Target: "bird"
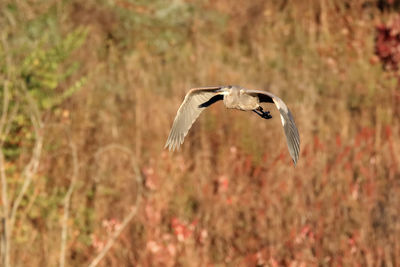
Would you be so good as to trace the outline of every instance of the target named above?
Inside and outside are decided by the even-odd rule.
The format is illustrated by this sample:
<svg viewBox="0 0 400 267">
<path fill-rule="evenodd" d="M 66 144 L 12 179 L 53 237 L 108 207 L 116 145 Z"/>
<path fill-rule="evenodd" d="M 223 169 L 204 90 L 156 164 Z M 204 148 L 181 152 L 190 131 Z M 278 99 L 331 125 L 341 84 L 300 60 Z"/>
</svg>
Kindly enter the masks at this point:
<svg viewBox="0 0 400 267">
<path fill-rule="evenodd" d="M 296 167 L 300 151 L 300 137 L 292 113 L 286 105 L 280 98 L 269 92 L 261 90 L 251 90 L 240 86 L 232 85 L 222 86 L 199 87 L 190 89 L 186 95 L 181 105 L 178 110 L 174 120 L 164 148 L 174 151 L 182 145 L 185 137 L 193 124 L 204 109 L 217 102 L 222 100 L 226 108 L 231 109 L 237 109 L 243 111 L 251 111 L 257 114 L 263 119 L 271 119 L 272 117 L 269 111 L 265 111 L 260 105 L 262 103 L 274 103 L 280 113 L 281 120 L 286 138 L 289 153 Z"/>
</svg>

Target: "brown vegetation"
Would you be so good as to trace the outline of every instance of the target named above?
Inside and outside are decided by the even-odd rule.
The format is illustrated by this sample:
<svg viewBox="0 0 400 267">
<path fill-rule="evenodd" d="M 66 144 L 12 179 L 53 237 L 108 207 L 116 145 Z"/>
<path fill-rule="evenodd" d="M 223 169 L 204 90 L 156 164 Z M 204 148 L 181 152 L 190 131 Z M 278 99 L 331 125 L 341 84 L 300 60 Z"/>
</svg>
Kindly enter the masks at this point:
<svg viewBox="0 0 400 267">
<path fill-rule="evenodd" d="M 102 1 L 17 1 L 5 0 L 0 3 L 0 64 L 1 116 L 0 120 L 1 230 L 2 265 L 13 266 L 165 266 L 396 266 L 400 264 L 400 119 L 397 58 L 382 57 L 375 43 L 379 29 L 389 29 L 398 11 L 398 1 L 310 1 L 202 1 L 130 1 L 126 0 Z M 283 98 L 293 112 L 301 137 L 301 156 L 295 169 L 288 153 L 278 113 L 272 105 L 268 106 L 274 119 L 262 122 L 255 114 L 227 110 L 216 104 L 203 113 L 190 132 L 181 150 L 171 153 L 163 149 L 174 115 L 189 87 L 236 84 L 250 88 L 268 90 Z M 385 40 L 396 40 L 397 31 L 389 38 L 379 38 L 381 47 L 397 47 L 395 43 L 386 44 Z M 380 60 L 390 60 L 391 67 L 385 70 Z"/>
</svg>

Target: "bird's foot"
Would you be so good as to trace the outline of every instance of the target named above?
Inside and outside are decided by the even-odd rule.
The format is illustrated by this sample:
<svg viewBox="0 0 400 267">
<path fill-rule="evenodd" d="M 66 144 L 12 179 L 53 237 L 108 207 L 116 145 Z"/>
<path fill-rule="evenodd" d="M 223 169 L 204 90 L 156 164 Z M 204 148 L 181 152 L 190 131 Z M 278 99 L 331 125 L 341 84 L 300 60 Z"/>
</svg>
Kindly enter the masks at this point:
<svg viewBox="0 0 400 267">
<path fill-rule="evenodd" d="M 270 115 L 270 111 L 264 111 L 262 107 L 260 107 L 252 111 L 254 112 L 261 117 L 265 119 L 270 119 L 273 117 Z"/>
<path fill-rule="evenodd" d="M 269 111 L 263 111 L 265 110 L 261 107 L 257 107 L 259 108 L 253 110 L 256 114 L 262 118 L 267 120 L 272 118 L 271 113 L 270 115 Z"/>
<path fill-rule="evenodd" d="M 273 117 L 270 115 L 270 111 L 266 111 L 265 113 L 263 110 L 261 117 L 265 119 L 270 119 Z"/>
</svg>

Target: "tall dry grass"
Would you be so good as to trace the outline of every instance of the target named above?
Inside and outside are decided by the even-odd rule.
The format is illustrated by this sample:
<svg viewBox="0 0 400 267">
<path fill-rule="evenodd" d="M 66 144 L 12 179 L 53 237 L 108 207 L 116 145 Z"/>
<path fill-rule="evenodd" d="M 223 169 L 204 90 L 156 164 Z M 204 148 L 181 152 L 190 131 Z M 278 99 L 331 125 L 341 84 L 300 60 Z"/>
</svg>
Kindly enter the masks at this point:
<svg viewBox="0 0 400 267">
<path fill-rule="evenodd" d="M 90 264 L 104 266 L 350 266 L 398 266 L 400 257 L 400 173 L 399 169 L 400 133 L 396 97 L 399 93 L 395 72 L 385 72 L 374 56 L 375 26 L 395 15 L 398 3 L 379 1 L 286 1 L 274 3 L 262 0 L 252 1 L 136 1 L 40 1 L 30 2 L 5 0 L 0 4 L 2 36 L 0 51 L 3 98 L 7 82 L 16 93 L 7 116 L 13 122 L 12 107 L 19 103 L 17 113 L 28 118 L 34 108 L 26 104 L 31 89 L 25 89 L 29 81 L 20 77 L 21 64 L 37 47 L 47 51 L 80 26 L 88 32 L 85 40 L 57 67 L 57 73 L 68 73 L 70 64 L 78 66 L 50 92 L 60 95 L 83 77 L 87 80 L 70 96 L 48 108 L 41 108 L 39 99 L 35 97 L 40 113 L 41 131 L 37 134 L 29 120 L 10 133 L 19 136 L 17 157 L 0 157 L 3 182 L 2 217 L 6 221 L 26 179 L 26 168 L 39 139 L 44 138 L 39 163 L 18 208 L 13 229 L 2 224 L 2 246 L 3 264 L 8 246 L 10 266 L 82 266 Z M 283 98 L 294 114 L 301 138 L 301 155 L 296 169 L 292 166 L 276 109 L 269 105 L 274 120 L 262 121 L 253 114 L 226 110 L 219 103 L 206 110 L 193 127 L 179 152 L 171 153 L 162 149 L 178 106 L 190 87 L 235 83 L 250 88 L 266 89 Z M 7 133 L 2 130 L 2 145 Z"/>
</svg>

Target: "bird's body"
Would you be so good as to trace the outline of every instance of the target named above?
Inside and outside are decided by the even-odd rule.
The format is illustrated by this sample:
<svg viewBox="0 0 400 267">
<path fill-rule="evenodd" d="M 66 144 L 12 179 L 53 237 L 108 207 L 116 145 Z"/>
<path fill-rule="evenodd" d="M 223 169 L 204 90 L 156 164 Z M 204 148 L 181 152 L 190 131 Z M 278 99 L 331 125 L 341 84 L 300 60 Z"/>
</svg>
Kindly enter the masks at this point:
<svg viewBox="0 0 400 267">
<path fill-rule="evenodd" d="M 175 118 L 169 135 L 165 147 L 169 147 L 170 150 L 174 150 L 182 144 L 186 135 L 194 122 L 203 110 L 207 107 L 218 101 L 222 100 L 226 108 L 231 109 L 238 109 L 244 111 L 253 111 L 261 117 L 265 119 L 269 119 L 273 117 L 261 107 L 260 103 L 265 102 L 274 103 L 279 110 L 282 123 L 286 137 L 290 155 L 296 165 L 298 159 L 300 148 L 300 138 L 292 115 L 290 111 L 282 100 L 269 92 L 256 90 L 251 90 L 238 86 L 219 86 L 217 87 L 204 87 L 191 89 L 186 95 L 184 100 L 179 109 Z"/>
<path fill-rule="evenodd" d="M 245 90 L 239 87 L 232 87 L 224 96 L 223 102 L 226 107 L 232 109 L 238 109 L 244 111 L 249 111 L 257 109 L 260 105 L 260 102 L 258 98 L 247 94 L 246 95 Z"/>
</svg>

